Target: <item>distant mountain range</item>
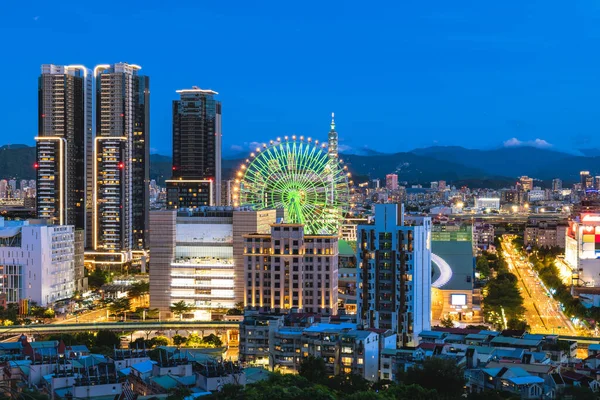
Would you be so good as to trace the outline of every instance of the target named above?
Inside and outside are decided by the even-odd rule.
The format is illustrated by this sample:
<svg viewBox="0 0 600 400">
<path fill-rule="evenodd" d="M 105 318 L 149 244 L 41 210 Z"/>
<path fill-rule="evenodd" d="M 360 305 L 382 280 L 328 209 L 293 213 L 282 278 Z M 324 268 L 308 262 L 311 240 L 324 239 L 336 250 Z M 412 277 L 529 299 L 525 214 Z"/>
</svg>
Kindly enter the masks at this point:
<svg viewBox="0 0 600 400">
<path fill-rule="evenodd" d="M 457 186 L 465 184 L 472 187 L 502 187 L 513 185 L 518 176 L 526 175 L 549 184 L 550 179 L 559 178 L 568 183 L 576 182 L 579 178 L 579 170 L 589 170 L 592 175 L 600 175 L 600 150 L 592 149 L 579 150 L 582 155 L 574 155 L 553 150 L 530 147 L 510 147 L 488 150 L 468 149 L 456 146 L 434 146 L 410 151 L 388 154 L 366 149 L 358 154 L 343 154 L 339 157 L 345 161 L 356 182 L 377 178 L 384 179 L 386 174 L 397 173 L 400 181 L 425 184 L 435 180 L 444 180 Z M 24 145 L 5 145 L 0 148 L 0 178 L 34 179 L 35 175 L 33 167 L 35 160 L 35 147 Z M 171 176 L 171 157 L 153 153 L 150 157 L 150 178 L 162 183 Z M 241 162 L 241 158 L 223 160 L 223 179 L 231 177 Z"/>
</svg>

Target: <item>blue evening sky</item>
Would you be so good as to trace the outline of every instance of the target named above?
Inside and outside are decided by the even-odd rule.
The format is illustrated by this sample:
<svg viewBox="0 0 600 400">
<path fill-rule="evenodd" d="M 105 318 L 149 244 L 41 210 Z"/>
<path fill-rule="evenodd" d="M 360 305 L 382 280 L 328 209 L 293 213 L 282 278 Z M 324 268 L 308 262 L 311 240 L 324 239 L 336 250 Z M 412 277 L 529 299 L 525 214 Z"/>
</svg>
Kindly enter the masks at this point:
<svg viewBox="0 0 600 400">
<path fill-rule="evenodd" d="M 151 77 L 151 147 L 155 153 L 171 154 L 171 100 L 176 98 L 175 90 L 195 85 L 216 90 L 223 105 L 223 145 L 225 154 L 248 149 L 252 142 L 262 142 L 288 134 L 301 134 L 324 140 L 334 110 L 342 148 L 400 151 L 436 144 L 481 148 L 529 144 L 567 150 L 600 145 L 600 1 L 555 0 L 457 1 L 239 1 L 165 0 L 75 1 L 2 0 L 0 8 L 0 143 L 32 143 L 37 130 L 37 78 L 42 63 L 95 65 L 123 61 L 142 65 L 142 72 Z"/>
</svg>

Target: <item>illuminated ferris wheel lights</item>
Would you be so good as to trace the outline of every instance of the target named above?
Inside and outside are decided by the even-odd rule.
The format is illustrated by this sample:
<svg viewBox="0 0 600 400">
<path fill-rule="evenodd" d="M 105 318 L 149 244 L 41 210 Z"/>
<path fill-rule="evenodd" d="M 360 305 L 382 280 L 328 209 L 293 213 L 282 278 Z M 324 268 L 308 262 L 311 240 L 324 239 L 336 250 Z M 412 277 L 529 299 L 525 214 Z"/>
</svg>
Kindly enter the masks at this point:
<svg viewBox="0 0 600 400">
<path fill-rule="evenodd" d="M 309 141 L 307 142 L 309 142 L 313 141 L 312 140 L 311 136 L 310 138 L 309 136 L 307 140 Z"/>
<path fill-rule="evenodd" d="M 338 234 L 344 213 L 348 206 L 349 189 L 347 176 L 342 166 L 330 158 L 325 145 L 318 146 L 318 141 L 311 143 L 304 142 L 304 137 L 293 135 L 292 140 L 286 135 L 284 143 L 278 138 L 277 142 L 270 141 L 271 145 L 258 154 L 252 154 L 252 158 L 244 172 L 241 183 L 234 188 L 236 203 L 245 206 L 249 206 L 256 210 L 279 208 L 286 209 L 286 222 L 304 224 L 307 234 Z"/>
</svg>

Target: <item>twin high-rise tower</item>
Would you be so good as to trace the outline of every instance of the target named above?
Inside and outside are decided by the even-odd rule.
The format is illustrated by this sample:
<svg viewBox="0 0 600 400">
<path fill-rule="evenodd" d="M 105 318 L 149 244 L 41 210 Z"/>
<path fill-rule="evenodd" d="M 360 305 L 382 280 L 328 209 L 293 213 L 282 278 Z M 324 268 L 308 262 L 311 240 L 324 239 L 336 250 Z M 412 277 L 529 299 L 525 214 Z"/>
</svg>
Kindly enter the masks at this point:
<svg viewBox="0 0 600 400">
<path fill-rule="evenodd" d="M 39 83 L 39 131 L 37 139 L 37 183 L 40 188 L 37 198 L 37 212 L 39 217 L 52 220 L 58 224 L 69 224 L 86 231 L 86 258 L 89 263 L 115 266 L 127 264 L 137 255 L 145 254 L 147 247 L 149 198 L 148 194 L 149 174 L 149 78 L 138 74 L 139 66 L 123 63 L 96 66 L 92 73 L 84 66 L 67 66 L 43 65 Z"/>
</svg>

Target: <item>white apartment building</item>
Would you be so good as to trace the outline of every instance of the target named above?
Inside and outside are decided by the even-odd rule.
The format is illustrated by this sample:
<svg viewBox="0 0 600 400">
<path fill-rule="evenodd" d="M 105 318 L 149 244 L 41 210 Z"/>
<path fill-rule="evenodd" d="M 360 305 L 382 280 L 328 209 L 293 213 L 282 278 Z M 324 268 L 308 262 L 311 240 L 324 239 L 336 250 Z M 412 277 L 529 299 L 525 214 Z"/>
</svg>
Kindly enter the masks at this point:
<svg viewBox="0 0 600 400">
<path fill-rule="evenodd" d="M 475 199 L 474 208 L 477 210 L 499 210 L 500 208 L 500 198 L 477 198 Z"/>
<path fill-rule="evenodd" d="M 75 251 L 74 227 L 69 225 L 45 225 L 40 220 L 22 221 L 5 221 L 0 217 L 0 293 L 6 295 L 7 302 L 13 303 L 25 298 L 45 306 L 59 300 L 71 297 L 74 291 L 75 283 L 75 267 L 74 263 Z"/>
</svg>

